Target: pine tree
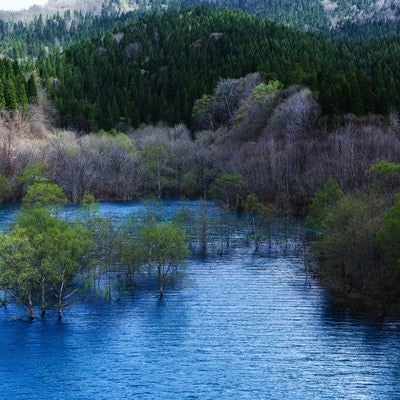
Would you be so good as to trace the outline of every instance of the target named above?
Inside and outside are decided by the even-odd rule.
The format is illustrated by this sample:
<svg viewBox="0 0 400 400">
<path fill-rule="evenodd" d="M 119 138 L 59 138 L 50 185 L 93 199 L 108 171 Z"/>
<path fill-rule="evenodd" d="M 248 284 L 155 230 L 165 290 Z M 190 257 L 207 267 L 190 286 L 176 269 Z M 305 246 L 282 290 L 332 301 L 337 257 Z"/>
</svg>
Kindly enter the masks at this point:
<svg viewBox="0 0 400 400">
<path fill-rule="evenodd" d="M 27 83 L 27 95 L 30 103 L 36 103 L 38 99 L 38 95 L 36 83 L 35 78 L 33 73 L 32 73 Z"/>
<path fill-rule="evenodd" d="M 18 74 L 15 80 L 16 97 L 17 103 L 17 107 L 21 107 L 25 108 L 29 103 L 28 98 L 26 91 L 26 83 L 24 78 L 22 74 Z"/>
<path fill-rule="evenodd" d="M 2 80 L 0 78 L 0 109 L 2 109 L 4 108 L 6 104 L 4 94 L 4 89 Z"/>
<path fill-rule="evenodd" d="M 17 108 L 17 100 L 16 89 L 14 83 L 14 81 L 10 78 L 4 82 L 4 91 L 5 105 L 7 109 L 11 111 L 15 111 Z"/>
</svg>

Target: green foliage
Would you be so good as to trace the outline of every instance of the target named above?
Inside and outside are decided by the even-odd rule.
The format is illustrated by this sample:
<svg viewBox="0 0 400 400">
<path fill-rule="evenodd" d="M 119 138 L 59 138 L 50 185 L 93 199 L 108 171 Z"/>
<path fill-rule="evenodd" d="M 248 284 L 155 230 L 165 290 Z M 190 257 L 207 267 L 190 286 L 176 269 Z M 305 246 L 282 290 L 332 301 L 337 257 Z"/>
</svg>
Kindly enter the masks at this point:
<svg viewBox="0 0 400 400">
<path fill-rule="evenodd" d="M 16 89 L 14 81 L 12 78 L 9 78 L 4 81 L 3 86 L 5 102 L 5 108 L 10 111 L 14 111 L 16 110 L 18 106 L 17 99 Z"/>
<path fill-rule="evenodd" d="M 151 191 L 160 200 L 167 190 L 176 187 L 176 182 L 173 176 L 173 171 L 169 166 L 170 155 L 168 149 L 164 144 L 157 144 L 145 148 L 142 152 L 142 156 L 144 160 L 144 175 Z"/>
<path fill-rule="evenodd" d="M 214 198 L 222 200 L 224 204 L 228 209 L 237 210 L 239 209 L 240 202 L 243 196 L 246 183 L 245 178 L 240 174 L 231 174 L 223 172 L 217 176 L 212 184 L 210 189 L 210 193 Z"/>
<path fill-rule="evenodd" d="M 23 203 L 24 207 L 31 208 L 51 207 L 63 205 L 67 203 L 66 197 L 62 189 L 59 185 L 51 183 L 45 182 L 39 182 L 35 183 L 29 187 L 27 193 L 23 199 Z"/>
<path fill-rule="evenodd" d="M 32 72 L 27 82 L 27 96 L 28 98 L 30 103 L 36 103 L 38 99 L 38 94 L 36 81 L 35 77 L 33 73 Z"/>
<path fill-rule="evenodd" d="M 257 251 L 263 239 L 268 236 L 271 241 L 270 223 L 271 215 L 270 211 L 267 206 L 263 204 L 256 195 L 252 193 L 247 196 L 243 203 L 243 208 L 246 213 L 249 224 L 250 232 L 249 238 L 254 241 L 255 245 Z"/>
<path fill-rule="evenodd" d="M 119 235 L 118 252 L 118 257 L 124 268 L 128 280 L 132 281 L 135 273 L 139 271 L 141 266 L 147 262 L 146 255 L 139 240 L 140 225 L 134 216 L 130 216 L 124 224 Z"/>
<path fill-rule="evenodd" d="M 30 164 L 26 167 L 24 169 L 18 177 L 18 182 L 27 186 L 42 182 L 48 182 L 47 174 L 48 176 L 48 167 L 46 163 L 42 162 L 35 162 L 37 163 Z"/>
<path fill-rule="evenodd" d="M 91 206 L 95 204 L 96 202 L 95 198 L 94 197 L 91 193 L 87 192 L 85 192 L 83 197 L 80 203 L 80 205 L 85 207 L 86 206 Z"/>
<path fill-rule="evenodd" d="M 368 169 L 367 173 L 373 185 L 380 191 L 393 199 L 393 194 L 400 189 L 400 163 L 395 163 L 383 160 L 373 165 Z"/>
<path fill-rule="evenodd" d="M 248 195 L 247 196 L 243 203 L 243 209 L 246 213 L 258 215 L 268 215 L 270 212 L 267 206 L 258 198 L 256 194 L 252 193 Z"/>
<path fill-rule="evenodd" d="M 117 131 L 113 129 L 113 130 L 109 131 L 101 130 L 98 133 L 99 136 L 108 137 L 112 137 L 122 148 L 128 152 L 133 152 L 134 148 L 132 140 L 128 137 L 128 135 L 122 132 Z"/>
<path fill-rule="evenodd" d="M 363 282 L 367 282 L 372 286 L 382 284 L 375 280 L 381 276 L 376 275 L 376 259 L 375 236 L 382 223 L 382 202 L 378 199 L 368 197 L 363 195 L 359 196 L 346 195 L 341 197 L 331 208 L 322 207 L 325 213 L 318 217 L 323 218 L 324 228 L 317 246 L 319 251 L 321 264 L 325 271 L 335 277 L 339 277 L 346 284 L 353 285 L 359 290 L 364 291 Z"/>
<path fill-rule="evenodd" d="M 400 268 L 400 198 L 398 198 L 392 208 L 385 214 L 383 227 L 378 231 L 376 239 L 379 246 L 382 250 L 385 258 L 390 266 Z"/>
<path fill-rule="evenodd" d="M 381 161 L 371 166 L 368 171 L 369 174 L 374 174 L 379 175 L 382 177 L 389 177 L 400 176 L 400 163 L 395 163 L 384 160 Z"/>
<path fill-rule="evenodd" d="M 196 171 L 192 170 L 190 170 L 183 174 L 180 187 L 181 191 L 187 195 L 188 196 L 193 196 L 197 194 L 200 190 L 199 183 L 198 185 Z"/>
<path fill-rule="evenodd" d="M 337 202 L 344 196 L 343 190 L 335 179 L 329 178 L 327 182 L 316 192 L 311 204 L 309 208 L 309 212 L 307 218 L 308 223 L 317 228 L 323 228 L 324 220 L 326 216 L 332 208 L 336 206 Z"/>
<path fill-rule="evenodd" d="M 164 285 L 168 274 L 172 269 L 177 267 L 188 255 L 188 251 L 185 240 L 185 232 L 183 228 L 177 224 L 170 222 L 158 222 L 160 223 L 146 224 L 141 228 L 139 235 L 139 242 L 141 247 L 141 251 L 148 265 L 156 268 L 160 287 L 160 295 L 163 296 L 164 292 Z"/>
<path fill-rule="evenodd" d="M 3 235 L 0 245 L 0 282 L 2 287 L 12 291 L 20 302 L 26 305 L 29 311 L 29 318 L 34 318 L 33 306 L 40 303 L 42 314 L 46 313 L 47 301 L 53 302 L 51 294 L 53 290 L 57 293 L 59 317 L 61 316 L 68 283 L 72 278 L 79 267 L 82 259 L 92 244 L 89 232 L 82 226 L 78 224 L 71 225 L 52 216 L 47 210 L 35 208 L 23 211 L 19 217 L 13 230 L 7 235 Z"/>
<path fill-rule="evenodd" d="M 195 130 L 213 130 L 215 121 L 214 120 L 215 104 L 216 100 L 214 96 L 208 95 L 203 95 L 200 99 L 196 100 L 193 107 L 192 116 L 192 124 Z"/>
<path fill-rule="evenodd" d="M 60 281 L 62 272 L 71 277 L 79 266 L 78 261 L 85 253 L 91 244 L 90 233 L 82 226 L 78 224 L 69 224 L 68 222 L 60 220 L 50 214 L 49 211 L 42 209 L 31 209 L 23 212 L 17 221 L 16 229 L 21 229 L 34 250 L 35 258 L 32 262 L 33 265 L 39 266 L 38 269 L 48 270 L 48 274 L 55 274 L 56 281 Z"/>
<path fill-rule="evenodd" d="M 15 228 L 9 235 L 0 234 L 0 285 L 3 290 L 10 291 L 14 291 L 17 297 L 17 301 L 28 305 L 29 317 L 34 320 L 33 301 L 34 290 L 37 288 L 37 283 L 40 278 L 39 272 L 32 263 L 32 259 L 34 255 L 35 250 L 25 234 L 25 231 L 19 228 Z"/>
<path fill-rule="evenodd" d="M 0 58 L 0 109 L 5 108 L 10 111 L 15 111 L 20 108 L 24 108 L 29 104 L 28 93 L 28 89 L 29 85 L 24 76 L 22 67 L 17 62 L 13 62 L 6 58 Z M 32 101 L 36 101 L 36 99 L 32 97 Z"/>
<path fill-rule="evenodd" d="M 267 95 L 278 91 L 282 89 L 283 89 L 284 85 L 280 82 L 277 80 L 271 80 L 273 81 L 269 81 L 266 85 L 266 83 L 259 84 L 253 91 L 253 95 L 255 99 L 264 99 Z"/>
<path fill-rule="evenodd" d="M 90 224 L 90 221 L 96 217 L 99 209 L 99 203 L 97 203 L 95 198 L 91 193 L 87 192 L 85 192 L 79 204 L 78 219 L 79 220 L 81 221 L 82 225 Z"/>
</svg>

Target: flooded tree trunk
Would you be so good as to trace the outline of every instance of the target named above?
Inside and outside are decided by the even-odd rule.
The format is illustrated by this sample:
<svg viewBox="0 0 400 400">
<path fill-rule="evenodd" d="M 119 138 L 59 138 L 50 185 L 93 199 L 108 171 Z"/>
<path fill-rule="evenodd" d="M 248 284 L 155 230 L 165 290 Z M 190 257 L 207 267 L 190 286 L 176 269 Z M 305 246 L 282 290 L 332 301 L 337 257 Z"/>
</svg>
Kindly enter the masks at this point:
<svg viewBox="0 0 400 400">
<path fill-rule="evenodd" d="M 35 315 L 34 314 L 32 298 L 30 293 L 29 292 L 28 299 L 28 316 L 31 321 L 35 319 Z"/>
<path fill-rule="evenodd" d="M 133 268 L 129 267 L 128 268 L 126 274 L 127 281 L 130 283 L 133 281 L 133 277 L 134 271 L 133 273 Z"/>
<path fill-rule="evenodd" d="M 5 307 L 7 307 L 8 300 L 7 299 L 7 290 L 5 290 L 7 289 L 3 290 L 3 296 L 4 297 L 0 298 L 0 308 Z M 1 294 L 1 290 L 0 292 Z"/>
<path fill-rule="evenodd" d="M 64 282 L 62 282 L 60 288 L 58 300 L 57 310 L 58 314 L 58 319 L 61 320 L 62 318 L 63 306 Z"/>
<path fill-rule="evenodd" d="M 161 299 L 164 295 L 164 279 L 163 277 L 159 280 L 160 284 L 160 297 Z"/>
<path fill-rule="evenodd" d="M 107 280 L 108 287 L 107 292 L 107 296 L 108 300 L 111 300 L 112 296 L 112 287 L 111 272 L 110 267 L 108 267 Z"/>
<path fill-rule="evenodd" d="M 208 226 L 207 215 L 205 209 L 202 209 L 200 215 L 200 253 L 204 258 L 207 254 L 208 236 L 207 238 L 208 232 Z"/>
<path fill-rule="evenodd" d="M 163 298 L 164 294 L 164 288 L 165 284 L 166 276 L 168 272 L 166 269 L 166 268 L 165 264 L 162 264 L 158 265 L 158 278 L 159 284 L 160 298 Z"/>
<path fill-rule="evenodd" d="M 46 313 L 46 307 L 45 290 L 45 279 L 46 278 L 42 277 L 41 284 L 41 314 L 43 317 Z"/>
<path fill-rule="evenodd" d="M 62 319 L 63 309 L 64 300 L 65 290 L 65 270 L 64 270 L 61 277 L 61 283 L 58 296 L 58 302 L 57 306 L 58 318 L 60 320 Z"/>
<path fill-rule="evenodd" d="M 271 228 L 269 225 L 268 230 L 268 239 L 269 249 L 273 248 L 272 247 L 272 237 Z"/>
</svg>

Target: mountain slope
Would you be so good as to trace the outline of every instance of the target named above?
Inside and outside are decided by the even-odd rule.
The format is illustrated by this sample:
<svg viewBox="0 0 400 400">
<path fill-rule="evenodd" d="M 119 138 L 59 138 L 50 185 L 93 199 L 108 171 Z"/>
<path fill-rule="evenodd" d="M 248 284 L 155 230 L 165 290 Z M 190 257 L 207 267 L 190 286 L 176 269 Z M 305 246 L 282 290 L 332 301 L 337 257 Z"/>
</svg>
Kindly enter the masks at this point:
<svg viewBox="0 0 400 400">
<path fill-rule="evenodd" d="M 341 24 L 347 21 L 358 22 L 362 22 L 374 20 L 398 20 L 400 16 L 400 3 L 396 0 L 380 0 L 376 1 L 368 0 L 321 0 L 321 2 L 332 26 L 336 26 L 337 24 Z"/>
<path fill-rule="evenodd" d="M 303 84 L 310 87 L 317 93 L 325 114 L 339 114 L 349 112 L 361 115 L 367 113 L 388 113 L 391 107 L 400 108 L 400 71 L 398 67 L 398 59 L 400 55 L 400 38 L 362 41 L 333 40 L 318 34 L 305 33 L 236 11 L 200 8 L 193 11 L 180 12 L 172 11 L 159 15 L 143 17 L 139 21 L 111 34 L 75 45 L 65 51 L 41 62 L 41 76 L 47 84 L 58 109 L 61 125 L 87 130 L 103 128 L 110 129 L 122 122 L 135 125 L 163 120 L 169 123 L 184 121 L 189 124 L 194 100 L 210 92 L 220 78 L 237 78 L 251 72 L 261 72 L 267 80 L 278 79 L 286 85 Z"/>
<path fill-rule="evenodd" d="M 266 16 L 267 18 L 299 27 L 303 29 L 324 29 L 330 27 L 336 28 L 346 22 L 362 23 L 371 21 L 388 20 L 399 20 L 400 16 L 400 5 L 398 0 L 289 0 L 267 0 L 263 1 L 255 0 L 182 0 L 181 4 L 190 6 L 203 4 L 215 7 L 224 7 L 237 8 L 247 12 Z"/>
<path fill-rule="evenodd" d="M 214 7 L 233 8 L 240 9 L 249 13 L 265 16 L 269 19 L 283 23 L 300 27 L 305 30 L 326 29 L 330 27 L 337 27 L 347 22 L 361 23 L 370 21 L 389 20 L 400 20 L 400 5 L 398 0 L 275 0 L 256 0 L 49 0 L 45 6 L 35 6 L 28 10 L 16 13 L 0 13 L 0 18 L 27 19 L 43 14 L 62 13 L 67 10 L 76 10 L 86 13 L 100 14 L 103 7 L 124 12 L 141 9 L 143 10 L 188 7 L 203 5 Z"/>
</svg>

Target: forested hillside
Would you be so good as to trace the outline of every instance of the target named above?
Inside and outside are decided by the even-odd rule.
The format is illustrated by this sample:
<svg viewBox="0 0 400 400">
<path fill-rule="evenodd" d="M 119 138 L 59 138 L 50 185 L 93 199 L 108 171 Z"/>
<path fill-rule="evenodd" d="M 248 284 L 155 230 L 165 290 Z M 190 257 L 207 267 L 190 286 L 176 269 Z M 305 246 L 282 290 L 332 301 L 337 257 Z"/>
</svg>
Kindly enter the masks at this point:
<svg viewBox="0 0 400 400">
<path fill-rule="evenodd" d="M 50 0 L 42 5 L 34 5 L 27 9 L 23 9 L 19 11 L 0 11 L 0 18 L 9 21 L 29 22 L 31 20 L 36 17 L 43 16 L 50 16 L 58 14 L 62 15 L 65 12 L 72 12 L 76 11 L 84 14 L 99 15 L 104 7 L 116 9 L 121 9 L 122 1 L 118 0 Z M 128 11 L 126 8 L 122 11 Z"/>
<path fill-rule="evenodd" d="M 329 19 L 320 0 L 299 0 L 295 1 L 289 0 L 268 0 L 264 1 L 252 0 L 181 0 L 182 7 L 191 7 L 201 5 L 206 5 L 212 7 L 239 9 L 248 13 L 263 16 L 270 20 L 298 27 L 304 30 L 326 30 L 329 26 Z"/>
<path fill-rule="evenodd" d="M 6 59 L 0 59 L 0 109 L 6 109 L 12 111 L 14 111 L 20 108 L 25 108 L 29 103 L 33 103 L 37 101 L 37 91 L 35 78 L 33 74 L 30 74 L 28 79 L 26 78 L 17 62 L 12 62 Z"/>
<path fill-rule="evenodd" d="M 248 13 L 259 15 L 271 21 L 296 27 L 303 31 L 318 31 L 331 35 L 363 39 L 381 37 L 395 36 L 399 34 L 398 11 L 396 6 L 390 8 L 391 12 L 379 17 L 379 8 L 373 7 L 367 2 L 365 6 L 364 18 L 354 18 L 348 15 L 342 10 L 341 17 L 336 18 L 334 24 L 328 11 L 345 9 L 349 2 L 343 2 L 339 5 L 327 7 L 327 3 L 317 0 L 283 1 L 271 0 L 264 2 L 249 0 L 245 1 L 171 0 L 160 1 L 152 0 L 112 0 L 83 2 L 79 0 L 52 0 L 44 6 L 35 6 L 30 9 L 18 13 L 0 12 L 0 54 L 14 59 L 25 60 L 39 57 L 63 49 L 76 42 L 103 34 L 112 29 L 120 29 L 125 25 L 136 20 L 139 15 L 183 9 L 201 4 L 214 8 L 226 8 L 240 9 Z M 359 3 L 357 7 L 362 8 Z"/>
<path fill-rule="evenodd" d="M 268 0 L 264 1 L 254 0 L 182 0 L 183 4 L 195 5 L 204 4 L 219 7 L 229 7 L 238 8 L 248 12 L 263 15 L 276 20 L 305 28 L 326 28 L 328 25 L 334 27 L 348 21 L 358 22 L 372 20 L 391 20 L 398 19 L 400 14 L 400 8 L 397 0 L 385 0 L 381 1 L 367 0 L 284 0 Z"/>
<path fill-rule="evenodd" d="M 14 59 L 25 60 L 32 60 L 63 49 L 76 42 L 92 37 L 101 35 L 112 29 L 130 22 L 134 21 L 140 13 L 125 13 L 121 14 L 115 11 L 111 8 L 103 8 L 103 12 L 99 15 L 77 11 L 67 11 L 62 14 L 57 14 L 46 16 L 39 15 L 28 22 L 14 22 L 0 19 L 0 54 Z"/>
<path fill-rule="evenodd" d="M 53 15 L 57 13 L 62 14 L 66 11 L 75 11 L 97 15 L 101 14 L 105 8 L 122 13 L 132 11 L 164 10 L 174 8 L 195 7 L 201 5 L 213 7 L 239 9 L 249 13 L 263 16 L 270 20 L 299 27 L 304 30 L 326 30 L 339 27 L 345 23 L 360 23 L 364 22 L 398 20 L 400 16 L 400 6 L 396 0 L 383 0 L 379 1 L 369 0 L 268 0 L 261 1 L 257 0 L 91 0 L 87 1 L 79 0 L 50 0 L 43 6 L 35 6 L 23 11 L 11 13 L 7 12 L 0 12 L 0 18 L 6 19 L 27 21 L 40 15 Z"/>
<path fill-rule="evenodd" d="M 388 37 L 360 41 L 334 40 L 318 34 L 304 33 L 257 18 L 238 11 L 201 8 L 184 12 L 172 11 L 159 15 L 146 16 L 124 28 L 105 35 L 100 38 L 82 42 L 40 61 L 40 73 L 59 112 L 60 125 L 87 131 L 103 128 L 109 129 L 121 123 L 136 126 L 142 123 L 164 121 L 169 123 L 190 122 L 194 101 L 203 95 L 210 93 L 220 78 L 236 78 L 252 72 L 261 72 L 266 80 L 277 79 L 285 85 L 304 84 L 311 88 L 321 104 L 324 114 L 335 115 L 350 112 L 361 116 L 368 113 L 385 114 L 400 105 L 400 71 L 398 67 L 400 52 L 400 37 Z"/>
</svg>

